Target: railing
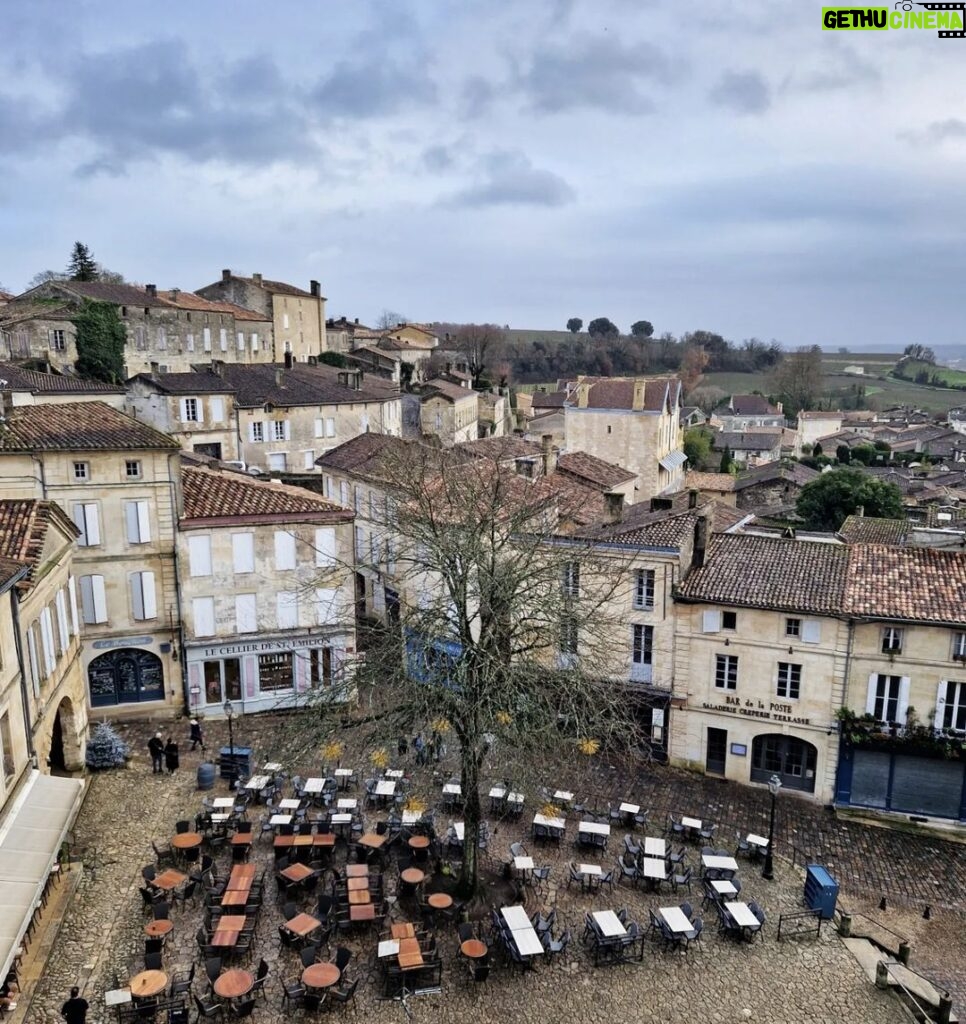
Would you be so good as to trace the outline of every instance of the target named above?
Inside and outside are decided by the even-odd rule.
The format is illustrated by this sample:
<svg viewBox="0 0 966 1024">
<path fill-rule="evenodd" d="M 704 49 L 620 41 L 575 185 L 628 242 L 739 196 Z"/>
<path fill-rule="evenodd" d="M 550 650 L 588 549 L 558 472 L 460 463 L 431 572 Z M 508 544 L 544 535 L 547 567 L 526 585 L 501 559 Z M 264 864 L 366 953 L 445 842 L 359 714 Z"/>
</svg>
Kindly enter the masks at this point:
<svg viewBox="0 0 966 1024">
<path fill-rule="evenodd" d="M 930 1003 L 923 1004 L 920 1000 L 902 981 L 896 969 L 898 967 L 927 983 L 930 987 L 935 988 L 933 982 L 927 977 L 912 970 L 903 964 L 892 964 L 883 960 L 878 963 L 876 969 L 876 987 L 885 988 L 891 984 L 901 992 L 924 1020 L 934 1019 L 940 1024 L 950 1024 L 952 1013 L 952 1002 L 948 991 L 941 992 L 937 989 L 938 1002 L 934 1005 Z"/>
<path fill-rule="evenodd" d="M 907 939 L 879 921 L 867 915 L 860 913 L 853 913 L 840 904 L 836 909 L 839 933 L 844 937 L 860 937 L 868 939 L 887 952 L 891 953 L 904 964 L 908 963 L 910 948 Z M 858 917 L 876 929 L 887 934 L 897 941 L 892 945 L 871 933 L 867 925 L 863 930 L 856 930 L 855 921 Z"/>
<path fill-rule="evenodd" d="M 782 932 L 786 922 L 795 922 L 789 934 L 793 936 L 807 933 L 811 933 L 814 921 L 815 938 L 820 936 L 823 919 L 821 910 L 808 908 L 780 913 L 776 940 L 780 941 L 782 937 Z M 797 922 L 805 922 L 804 928 Z"/>
</svg>

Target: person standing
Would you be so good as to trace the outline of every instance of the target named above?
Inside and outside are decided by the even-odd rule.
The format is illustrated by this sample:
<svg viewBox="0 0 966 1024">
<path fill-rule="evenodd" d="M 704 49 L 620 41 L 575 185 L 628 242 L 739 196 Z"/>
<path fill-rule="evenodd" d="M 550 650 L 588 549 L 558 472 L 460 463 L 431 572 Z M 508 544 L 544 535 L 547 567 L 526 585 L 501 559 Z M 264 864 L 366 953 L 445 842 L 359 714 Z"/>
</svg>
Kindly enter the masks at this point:
<svg viewBox="0 0 966 1024">
<path fill-rule="evenodd" d="M 421 733 L 417 733 L 413 740 L 413 748 L 415 752 L 415 757 L 417 765 L 422 765 L 426 763 L 425 744 Z"/>
<path fill-rule="evenodd" d="M 173 774 L 175 770 L 179 767 L 179 747 L 170 736 L 164 749 L 165 763 L 169 774 Z"/>
<path fill-rule="evenodd" d="M 399 734 L 397 745 L 398 756 L 402 758 L 406 756 L 408 751 L 408 741 L 405 734 Z"/>
<path fill-rule="evenodd" d="M 158 774 L 163 773 L 163 768 L 165 748 L 161 732 L 157 732 L 149 741 L 148 746 L 152 759 L 153 773 Z"/>
<path fill-rule="evenodd" d="M 190 720 L 190 738 L 192 742 L 191 749 L 193 752 L 200 743 L 203 753 L 205 749 L 203 732 L 200 723 L 195 717 Z"/>
<path fill-rule="evenodd" d="M 86 1024 L 86 1019 L 87 1011 L 89 1006 L 88 1002 L 79 995 L 79 988 L 75 986 L 70 989 L 70 998 L 63 1005 L 60 1012 L 66 1023 L 67 1024 Z"/>
</svg>

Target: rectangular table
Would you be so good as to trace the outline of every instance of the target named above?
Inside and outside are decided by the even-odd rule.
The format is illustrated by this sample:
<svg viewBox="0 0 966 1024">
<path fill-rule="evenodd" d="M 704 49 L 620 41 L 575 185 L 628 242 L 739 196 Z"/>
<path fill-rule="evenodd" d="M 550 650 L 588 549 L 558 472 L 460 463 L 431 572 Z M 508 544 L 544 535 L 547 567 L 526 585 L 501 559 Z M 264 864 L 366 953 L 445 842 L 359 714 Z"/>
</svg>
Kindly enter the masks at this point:
<svg viewBox="0 0 966 1024">
<path fill-rule="evenodd" d="M 761 924 L 751 911 L 746 903 L 739 901 L 725 902 L 725 907 L 739 926 L 743 928 L 752 928 L 757 929 Z"/>
<path fill-rule="evenodd" d="M 692 817 L 683 816 L 681 819 L 681 824 L 686 828 L 694 830 L 700 830 L 702 823 L 701 819 L 697 819 Z"/>
<path fill-rule="evenodd" d="M 513 860 L 513 865 L 515 869 L 523 871 L 534 869 L 534 862 L 532 857 L 528 856 L 516 856 Z"/>
<path fill-rule="evenodd" d="M 404 771 L 400 769 L 387 769 L 384 773 L 384 777 L 387 779 L 398 780 L 404 778 Z"/>
<path fill-rule="evenodd" d="M 402 825 L 411 825 L 416 823 L 421 818 L 421 812 L 407 810 L 403 810 L 401 817 Z"/>
<path fill-rule="evenodd" d="M 523 906 L 518 905 L 501 908 L 500 912 L 512 932 L 523 928 L 532 928 L 529 916 Z"/>
<path fill-rule="evenodd" d="M 397 954 L 397 958 L 400 968 L 404 970 L 411 970 L 422 966 L 424 962 L 421 949 L 418 941 L 415 937 L 410 937 L 399 940 L 399 949 Z"/>
<path fill-rule="evenodd" d="M 411 938 L 415 936 L 415 926 L 411 923 L 407 922 L 391 923 L 390 930 L 390 934 L 393 939 L 400 939 Z"/>
<path fill-rule="evenodd" d="M 592 917 L 603 936 L 608 938 L 626 935 L 626 930 L 615 912 L 611 910 L 593 912 Z"/>
<path fill-rule="evenodd" d="M 644 855 L 650 857 L 664 858 L 666 855 L 666 843 L 665 839 L 656 837 L 645 837 L 644 842 Z"/>
<path fill-rule="evenodd" d="M 533 824 L 542 826 L 564 832 L 566 824 L 566 819 L 557 817 L 549 818 L 540 813 L 534 814 Z"/>
<path fill-rule="evenodd" d="M 314 917 L 306 913 L 300 913 L 285 923 L 284 927 L 290 932 L 303 938 L 321 926 L 321 922 Z"/>
<path fill-rule="evenodd" d="M 667 874 L 665 860 L 651 857 L 644 857 L 641 861 L 641 874 L 646 878 L 660 880 L 666 880 Z"/>
<path fill-rule="evenodd" d="M 766 849 L 768 846 L 768 839 L 759 835 L 750 832 L 746 837 L 746 842 L 761 849 Z"/>
<path fill-rule="evenodd" d="M 325 780 L 324 778 L 313 777 L 306 780 L 303 787 L 303 791 L 307 794 L 318 794 L 323 791 Z"/>
<path fill-rule="evenodd" d="M 374 795 L 382 797 L 387 797 L 395 795 L 396 783 L 395 779 L 382 779 L 377 782 L 374 791 Z"/>
<path fill-rule="evenodd" d="M 272 773 L 281 771 L 283 766 L 279 763 L 273 762 L 269 762 L 263 766 L 263 772 Z"/>
<path fill-rule="evenodd" d="M 702 855 L 702 862 L 705 868 L 724 870 L 738 871 L 738 866 L 737 862 L 734 858 L 729 856 L 709 855 Z"/>
<path fill-rule="evenodd" d="M 351 921 L 371 921 L 375 919 L 376 911 L 375 905 L 370 903 L 351 905 L 349 911 L 349 916 Z"/>
<path fill-rule="evenodd" d="M 217 797 L 212 802 L 212 807 L 216 808 L 231 809 L 234 807 L 235 802 L 233 798 L 229 797 Z"/>
<path fill-rule="evenodd" d="M 369 881 L 368 877 L 354 877 L 346 879 L 346 887 L 349 892 L 366 890 L 368 889 Z"/>
<path fill-rule="evenodd" d="M 380 849 L 388 840 L 388 835 L 375 833 L 365 833 L 358 838 L 357 843 L 370 849 Z"/>
<path fill-rule="evenodd" d="M 442 790 L 443 794 L 459 796 L 461 795 L 461 788 L 460 784 L 454 783 L 447 783 L 443 785 Z"/>
<path fill-rule="evenodd" d="M 173 869 L 168 869 L 156 875 L 152 883 L 155 887 L 167 891 L 176 888 L 187 880 L 187 876 Z"/>
<path fill-rule="evenodd" d="M 626 815 L 634 815 L 638 814 L 640 810 L 640 806 L 625 802 L 619 804 L 619 811 Z"/>
<path fill-rule="evenodd" d="M 291 865 L 280 872 L 281 875 L 293 883 L 299 883 L 314 874 L 313 869 L 302 863 L 297 863 Z"/>
<path fill-rule="evenodd" d="M 369 872 L 369 868 L 367 864 L 346 864 L 344 871 L 346 878 L 364 878 L 368 876 Z"/>
<path fill-rule="evenodd" d="M 590 877 L 591 876 L 602 877 L 602 869 L 599 865 L 591 864 L 586 864 L 580 863 L 577 868 L 579 874 Z"/>
<path fill-rule="evenodd" d="M 601 823 L 588 821 L 580 821 L 578 825 L 578 833 L 591 834 L 606 836 L 610 836 L 610 825 Z"/>
<path fill-rule="evenodd" d="M 456 837 L 460 842 L 464 842 L 464 835 L 465 823 L 461 821 L 453 823 L 453 829 Z"/>
<path fill-rule="evenodd" d="M 510 930 L 512 939 L 520 956 L 530 956 L 543 955 L 545 951 L 525 909 L 518 905 L 502 908 L 500 912 Z"/>
<path fill-rule="evenodd" d="M 340 825 L 351 824 L 352 820 L 352 815 L 347 813 L 335 813 L 330 815 L 330 823 Z"/>
<path fill-rule="evenodd" d="M 357 808 L 357 798 L 338 798 L 336 805 L 339 810 L 352 810 Z"/>
<path fill-rule="evenodd" d="M 357 905 L 371 902 L 368 887 L 364 889 L 348 890 L 348 901 L 350 905 Z M 367 880 L 357 878 L 354 882 L 362 881 L 367 883 Z"/>
<path fill-rule="evenodd" d="M 693 930 L 693 924 L 679 907 L 667 907 L 660 908 L 658 912 L 673 933 L 686 933 Z"/>
<path fill-rule="evenodd" d="M 574 799 L 574 795 L 572 792 L 561 790 L 556 790 L 553 795 L 553 800 L 568 803 Z"/>
<path fill-rule="evenodd" d="M 378 958 L 383 958 L 397 955 L 400 948 L 400 941 L 395 939 L 388 940 L 380 940 L 377 949 L 377 954 Z"/>
<path fill-rule="evenodd" d="M 280 801 L 279 808 L 283 810 L 297 810 L 300 806 L 300 800 L 291 798 L 287 798 Z"/>
<path fill-rule="evenodd" d="M 229 821 L 230 815 L 226 813 L 212 813 L 210 816 L 210 821 L 214 824 L 220 824 Z"/>
<path fill-rule="evenodd" d="M 731 896 L 737 894 L 737 889 L 731 881 L 725 880 L 715 880 L 710 883 L 715 892 L 722 896 Z"/>
<path fill-rule="evenodd" d="M 253 775 L 245 785 L 245 788 L 251 790 L 260 790 L 268 786 L 270 780 L 268 775 Z"/>
<path fill-rule="evenodd" d="M 274 827 L 292 824 L 293 816 L 289 814 L 275 814 L 270 817 L 269 824 Z"/>
<path fill-rule="evenodd" d="M 117 1006 L 130 1003 L 132 1002 L 132 996 L 129 987 L 111 990 L 105 992 L 105 1004 L 108 1006 Z"/>
</svg>

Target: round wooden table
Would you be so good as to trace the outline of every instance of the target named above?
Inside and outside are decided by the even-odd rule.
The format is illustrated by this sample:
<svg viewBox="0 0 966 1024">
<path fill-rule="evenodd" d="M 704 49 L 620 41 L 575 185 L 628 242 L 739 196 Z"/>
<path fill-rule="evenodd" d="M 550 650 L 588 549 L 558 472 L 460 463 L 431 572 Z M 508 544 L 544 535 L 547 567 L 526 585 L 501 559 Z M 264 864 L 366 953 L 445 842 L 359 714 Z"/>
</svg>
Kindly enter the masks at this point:
<svg viewBox="0 0 966 1024">
<path fill-rule="evenodd" d="M 477 939 L 469 939 L 462 943 L 460 949 L 462 954 L 467 957 L 473 959 L 483 958 L 488 952 L 488 948 L 485 943 Z"/>
<path fill-rule="evenodd" d="M 222 973 L 215 981 L 213 985 L 214 992 L 222 998 L 231 999 L 238 998 L 248 993 L 254 985 L 254 977 L 249 971 L 237 968 L 233 968 Z"/>
<path fill-rule="evenodd" d="M 425 879 L 425 874 L 421 869 L 411 867 L 403 870 L 400 874 L 401 880 L 411 885 L 420 885 Z"/>
<path fill-rule="evenodd" d="M 453 898 L 449 894 L 443 893 L 432 893 L 427 898 L 427 902 L 434 910 L 442 910 L 447 909 L 453 905 Z"/>
<path fill-rule="evenodd" d="M 305 968 L 301 977 L 302 984 L 308 988 L 323 989 L 330 987 L 338 982 L 341 975 L 338 967 L 332 963 L 317 963 Z"/>
<path fill-rule="evenodd" d="M 172 837 L 170 845 L 174 848 L 182 850 L 198 848 L 203 841 L 203 837 L 200 833 L 194 832 L 180 833 Z"/>
<path fill-rule="evenodd" d="M 133 999 L 149 998 L 157 995 L 164 991 L 168 983 L 168 975 L 162 970 L 145 970 L 134 976 L 129 983 L 130 991 Z"/>
<path fill-rule="evenodd" d="M 159 938 L 168 934 L 172 931 L 174 926 L 173 921 L 167 919 L 162 920 L 153 920 L 145 926 L 145 933 L 148 937 L 155 938 Z"/>
<path fill-rule="evenodd" d="M 424 835 L 414 835 L 409 838 L 408 844 L 411 849 L 418 850 L 427 849 L 430 844 L 430 838 Z"/>
</svg>

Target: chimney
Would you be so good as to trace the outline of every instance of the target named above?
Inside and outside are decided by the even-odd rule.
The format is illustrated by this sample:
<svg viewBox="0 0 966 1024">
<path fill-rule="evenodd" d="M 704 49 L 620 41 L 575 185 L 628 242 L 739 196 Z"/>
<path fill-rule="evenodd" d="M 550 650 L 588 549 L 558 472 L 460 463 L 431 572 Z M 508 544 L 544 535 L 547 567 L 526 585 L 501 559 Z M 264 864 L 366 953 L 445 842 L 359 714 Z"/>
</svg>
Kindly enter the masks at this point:
<svg viewBox="0 0 966 1024">
<path fill-rule="evenodd" d="M 544 475 L 548 476 L 555 472 L 557 463 L 556 454 L 553 443 L 553 434 L 544 434 L 542 437 L 542 458 Z"/>
<path fill-rule="evenodd" d="M 694 509 L 698 506 L 699 491 L 696 489 L 690 489 L 688 493 L 688 509 Z"/>
<path fill-rule="evenodd" d="M 704 567 L 706 555 L 708 539 L 708 517 L 705 515 L 700 515 L 696 521 L 694 531 L 694 539 L 691 563 L 691 569 Z"/>
<path fill-rule="evenodd" d="M 157 297 L 157 290 L 155 284 L 145 284 L 145 290 L 148 297 L 155 298 Z"/>
<path fill-rule="evenodd" d="M 211 372 L 220 377 L 224 377 L 224 370 L 225 364 L 223 360 L 213 359 L 210 365 Z"/>
<path fill-rule="evenodd" d="M 292 369 L 294 361 L 293 353 L 288 349 L 284 354 L 284 364 L 286 369 Z"/>
<path fill-rule="evenodd" d="M 150 361 L 150 376 L 152 380 L 157 380 L 160 368 L 159 363 L 155 361 Z"/>
<path fill-rule="evenodd" d="M 232 274 L 231 269 L 222 269 L 222 282 L 226 282 L 230 281 Z"/>
<path fill-rule="evenodd" d="M 355 317 L 354 320 L 354 324 L 358 325 L 359 323 L 360 322 L 358 317 Z"/>
<path fill-rule="evenodd" d="M 283 369 L 280 367 L 275 367 L 275 383 L 276 387 L 281 387 L 283 379 Z"/>
<path fill-rule="evenodd" d="M 176 302 L 178 301 L 180 293 L 180 288 L 171 288 L 170 291 L 170 295 L 171 301 Z"/>
<path fill-rule="evenodd" d="M 864 506 L 862 505 L 857 506 L 855 514 L 859 517 L 864 517 Z"/>
<path fill-rule="evenodd" d="M 634 381 L 634 388 L 631 408 L 636 411 L 644 410 L 645 402 L 646 380 L 638 379 Z"/>
<path fill-rule="evenodd" d="M 320 283 L 315 280 L 310 280 L 310 293 L 313 297 L 320 298 L 321 296 L 320 287 Z"/>
<path fill-rule="evenodd" d="M 605 510 L 604 521 L 609 524 L 617 524 L 623 521 L 624 497 L 622 494 L 615 492 L 604 492 L 603 497 L 605 501 Z"/>
<path fill-rule="evenodd" d="M 262 273 L 252 273 L 252 279 L 253 283 L 258 286 L 262 286 Z"/>
</svg>

